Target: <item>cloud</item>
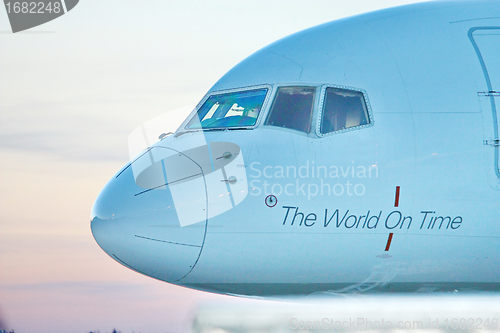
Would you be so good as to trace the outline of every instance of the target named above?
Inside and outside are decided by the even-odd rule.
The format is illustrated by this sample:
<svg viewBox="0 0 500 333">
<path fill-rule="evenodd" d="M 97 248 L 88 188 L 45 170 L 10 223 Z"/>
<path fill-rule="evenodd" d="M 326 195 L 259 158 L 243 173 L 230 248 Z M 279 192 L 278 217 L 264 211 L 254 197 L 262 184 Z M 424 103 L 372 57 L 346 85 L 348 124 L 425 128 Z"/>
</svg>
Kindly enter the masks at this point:
<svg viewBox="0 0 500 333">
<path fill-rule="evenodd" d="M 83 134 L 63 132 L 31 132 L 29 133 L 4 133 L 0 134 L 0 148 L 2 149 L 18 151 L 33 154 L 46 154 L 58 159 L 77 162 L 83 162 L 87 161 L 92 162 L 98 161 L 107 162 L 119 162 L 126 163 L 128 160 L 128 156 L 126 140 L 127 135 Z"/>
<path fill-rule="evenodd" d="M 54 293 L 59 293 L 102 297 L 107 294 L 110 297 L 127 294 L 134 295 L 147 295 L 154 290 L 149 284 L 142 284 L 122 282 L 96 281 L 61 281 L 59 282 L 31 283 L 23 284 L 0 285 L 0 291 L 5 292 L 31 292 Z"/>
</svg>

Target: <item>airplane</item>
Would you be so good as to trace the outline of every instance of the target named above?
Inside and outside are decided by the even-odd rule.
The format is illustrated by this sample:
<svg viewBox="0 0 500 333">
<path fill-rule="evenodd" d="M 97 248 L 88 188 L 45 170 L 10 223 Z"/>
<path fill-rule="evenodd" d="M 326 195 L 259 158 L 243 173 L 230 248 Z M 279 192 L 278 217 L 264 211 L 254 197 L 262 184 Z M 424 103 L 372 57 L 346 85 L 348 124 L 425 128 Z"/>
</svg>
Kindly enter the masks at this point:
<svg viewBox="0 0 500 333">
<path fill-rule="evenodd" d="M 496 0 L 433 1 L 386 9 L 326 23 L 280 39 L 243 60 L 217 81 L 174 133 L 163 134 L 154 142 L 143 139 L 145 148 L 112 177 L 97 198 L 91 212 L 91 229 L 96 242 L 114 260 L 138 273 L 179 286 L 221 294 L 263 297 L 288 295 L 419 292 L 500 291 L 500 164 L 499 160 L 500 48 L 500 2 Z M 141 141 L 142 126 L 132 141 Z"/>
</svg>

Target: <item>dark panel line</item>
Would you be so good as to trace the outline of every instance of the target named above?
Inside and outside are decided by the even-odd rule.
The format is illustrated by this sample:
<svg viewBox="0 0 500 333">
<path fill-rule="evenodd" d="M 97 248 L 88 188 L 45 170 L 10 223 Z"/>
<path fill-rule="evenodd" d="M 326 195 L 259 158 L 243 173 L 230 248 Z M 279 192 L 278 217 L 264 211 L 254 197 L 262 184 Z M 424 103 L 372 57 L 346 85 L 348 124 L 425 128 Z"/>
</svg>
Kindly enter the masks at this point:
<svg viewBox="0 0 500 333">
<path fill-rule="evenodd" d="M 161 187 L 168 185 L 168 183 L 167 183 L 160 185 L 146 190 L 138 193 L 136 194 L 133 195 L 136 196 L 137 196 L 148 192 Z"/>
<path fill-rule="evenodd" d="M 473 35 L 475 31 L 482 30 L 500 30 L 500 26 L 483 26 L 481 27 L 474 27 L 469 30 L 468 36 L 472 44 L 481 65 L 482 70 L 486 81 L 487 87 L 490 92 L 494 91 L 489 73 L 487 67 L 480 49 Z M 499 140 L 499 130 L 497 108 L 494 96 L 490 95 L 490 103 L 492 111 L 493 121 L 493 130 L 494 140 Z M 494 146 L 494 168 L 496 176 L 500 179 L 500 148 Z"/>
<path fill-rule="evenodd" d="M 203 174 L 201 173 L 197 173 L 199 174 L 196 174 L 186 177 L 170 182 L 160 185 L 157 186 L 146 190 L 138 193 L 133 196 L 137 196 L 146 193 L 150 191 L 161 187 L 170 185 L 175 183 L 178 182 L 194 177 L 201 175 Z"/>
<path fill-rule="evenodd" d="M 124 169 L 117 174 L 115 178 L 117 178 L 125 171 L 134 163 L 140 158 L 149 152 L 152 148 L 148 148 L 144 153 L 139 156 L 134 160 L 129 163 Z"/>
<path fill-rule="evenodd" d="M 151 276 L 141 271 L 126 263 L 115 255 L 114 253 L 113 256 L 117 260 L 122 264 L 127 267 L 146 276 Z"/>
<path fill-rule="evenodd" d="M 117 174 L 115 178 L 117 178 L 131 166 L 131 163 L 130 163 L 125 167 Z"/>
<path fill-rule="evenodd" d="M 190 244 L 180 243 L 167 241 L 156 239 L 151 238 L 137 235 L 134 236 L 140 238 L 141 238 L 149 240 L 155 241 L 172 244 L 179 245 L 195 247 L 201 248 L 201 246 L 194 245 Z"/>
</svg>

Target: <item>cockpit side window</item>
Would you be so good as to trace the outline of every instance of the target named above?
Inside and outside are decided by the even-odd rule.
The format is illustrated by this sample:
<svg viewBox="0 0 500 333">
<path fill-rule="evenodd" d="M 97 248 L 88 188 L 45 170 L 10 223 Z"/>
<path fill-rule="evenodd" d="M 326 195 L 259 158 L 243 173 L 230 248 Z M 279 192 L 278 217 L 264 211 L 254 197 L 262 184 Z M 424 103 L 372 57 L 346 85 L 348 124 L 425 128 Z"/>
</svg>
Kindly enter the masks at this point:
<svg viewBox="0 0 500 333">
<path fill-rule="evenodd" d="M 214 95 L 210 96 L 204 103 L 192 119 L 186 124 L 186 129 L 201 129 L 224 128 L 233 128 L 254 126 L 256 123 L 268 90 L 267 88 L 250 90 Z"/>
<path fill-rule="evenodd" d="M 320 133 L 323 134 L 339 131 L 351 128 L 370 124 L 370 117 L 364 95 L 361 91 L 350 90 L 331 87 L 327 87 L 324 96 L 323 109 L 320 129 Z"/>
<path fill-rule="evenodd" d="M 275 99 L 265 124 L 268 125 L 280 127 L 297 130 L 302 132 L 309 133 L 311 126 L 311 119 L 313 108 L 316 87 L 280 87 L 277 91 Z"/>
</svg>

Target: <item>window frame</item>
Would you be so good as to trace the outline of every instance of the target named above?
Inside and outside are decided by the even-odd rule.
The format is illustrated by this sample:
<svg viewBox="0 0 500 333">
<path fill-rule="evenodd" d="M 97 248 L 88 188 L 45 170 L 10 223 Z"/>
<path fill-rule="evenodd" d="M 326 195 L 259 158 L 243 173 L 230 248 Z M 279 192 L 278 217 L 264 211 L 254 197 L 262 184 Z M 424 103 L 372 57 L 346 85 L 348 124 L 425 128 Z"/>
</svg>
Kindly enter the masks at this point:
<svg viewBox="0 0 500 333">
<path fill-rule="evenodd" d="M 290 82 L 292 83 L 283 83 L 275 85 L 268 110 L 266 112 L 265 118 L 263 121 L 262 125 L 266 127 L 270 127 L 283 130 L 292 131 L 295 133 L 300 133 L 300 134 L 308 136 L 315 133 L 314 127 L 316 118 L 315 114 L 318 106 L 318 102 L 320 99 L 319 93 L 321 92 L 322 85 L 314 84 L 310 84 L 302 82 L 298 83 Z M 310 131 L 306 132 L 291 128 L 283 127 L 267 124 L 267 119 L 271 116 L 271 112 L 274 106 L 278 92 L 282 88 L 313 88 L 314 90 L 312 106 L 310 117 L 309 130 Z"/>
<path fill-rule="evenodd" d="M 316 128 L 316 134 L 320 137 L 324 137 L 344 133 L 361 129 L 374 126 L 374 120 L 371 106 L 366 91 L 363 89 L 348 86 L 331 84 L 321 85 L 321 91 Z M 341 89 L 351 91 L 359 92 L 363 94 L 365 105 L 367 109 L 369 124 L 355 126 L 339 130 L 326 133 L 321 133 L 321 126 L 323 117 L 325 100 L 326 92 L 327 88 Z"/>
<path fill-rule="evenodd" d="M 259 126 L 261 121 L 265 114 L 267 114 L 267 110 L 270 98 L 274 95 L 273 92 L 273 86 L 266 84 L 261 85 L 252 86 L 237 88 L 213 91 L 209 91 L 196 106 L 195 108 L 180 126 L 178 131 L 181 130 L 184 132 L 211 131 L 212 130 L 226 130 L 249 129 L 253 129 Z M 261 89 L 268 89 L 258 116 L 254 125 L 247 126 L 227 127 L 201 128 L 187 128 L 187 126 L 193 118 L 198 112 L 208 99 L 213 96 L 226 94 L 238 92 L 242 92 L 254 90 L 258 90 Z"/>
</svg>

